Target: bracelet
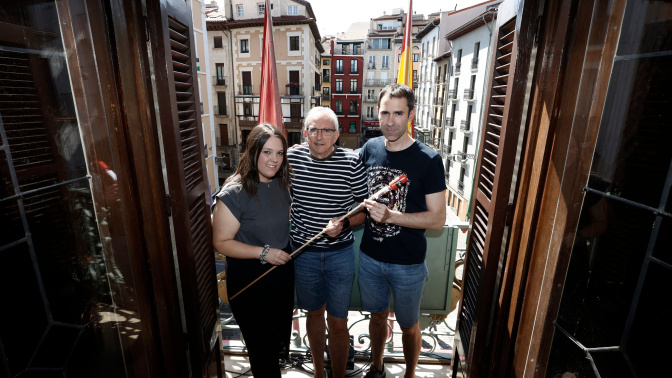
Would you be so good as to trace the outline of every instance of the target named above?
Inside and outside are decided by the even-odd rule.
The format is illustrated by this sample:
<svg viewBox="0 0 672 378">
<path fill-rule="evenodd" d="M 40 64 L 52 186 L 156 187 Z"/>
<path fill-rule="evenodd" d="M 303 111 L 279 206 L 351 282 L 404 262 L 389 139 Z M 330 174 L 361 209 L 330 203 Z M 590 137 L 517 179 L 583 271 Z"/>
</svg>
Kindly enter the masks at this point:
<svg viewBox="0 0 672 378">
<path fill-rule="evenodd" d="M 259 257 L 261 264 L 267 264 L 266 257 L 270 249 L 270 247 L 269 245 L 265 245 L 263 248 L 263 250 Z"/>
<path fill-rule="evenodd" d="M 350 228 L 351 226 L 350 221 L 348 217 L 346 217 L 343 221 L 343 223 L 342 230 L 346 230 Z"/>
</svg>

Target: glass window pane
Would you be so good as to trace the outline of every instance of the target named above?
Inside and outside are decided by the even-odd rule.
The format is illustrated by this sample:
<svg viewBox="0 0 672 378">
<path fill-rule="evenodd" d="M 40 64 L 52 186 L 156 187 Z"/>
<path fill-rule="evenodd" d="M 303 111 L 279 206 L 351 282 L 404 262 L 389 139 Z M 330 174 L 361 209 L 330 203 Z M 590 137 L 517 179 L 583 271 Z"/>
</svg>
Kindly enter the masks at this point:
<svg viewBox="0 0 672 378">
<path fill-rule="evenodd" d="M 601 347 L 619 345 L 647 248 L 655 218 L 651 212 L 594 194 L 589 193 L 585 197 L 568 269 L 557 323 L 574 336 L 586 347 Z"/>
<path fill-rule="evenodd" d="M 666 95 L 672 73 L 672 56 L 620 60 L 615 62 L 595 153 L 591 173 L 604 179 L 608 184 L 606 190 L 616 195 L 656 208 L 660 205 L 661 196 L 672 158 L 672 150 L 668 143 L 672 138 L 672 127 L 666 126 L 669 122 L 668 110 L 672 107 L 672 98 Z"/>
<path fill-rule="evenodd" d="M 669 366 L 666 362 L 669 357 L 669 347 L 661 346 L 661 341 L 672 337 L 672 301 L 669 297 L 669 289 L 672 285 L 672 276 L 669 269 L 658 264 L 652 262 L 648 268 L 641 296 L 638 301 L 635 315 L 632 326 L 632 330 L 628 338 L 625 351 L 632 362 L 638 377 L 662 377 L 670 374 Z"/>
</svg>

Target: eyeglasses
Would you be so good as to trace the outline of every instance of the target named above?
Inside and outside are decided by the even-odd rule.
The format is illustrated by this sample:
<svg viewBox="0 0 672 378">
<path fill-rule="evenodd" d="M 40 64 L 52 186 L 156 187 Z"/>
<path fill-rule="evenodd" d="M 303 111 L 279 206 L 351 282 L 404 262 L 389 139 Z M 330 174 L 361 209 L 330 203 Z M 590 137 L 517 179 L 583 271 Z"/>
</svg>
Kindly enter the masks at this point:
<svg viewBox="0 0 672 378">
<path fill-rule="evenodd" d="M 307 133 L 311 136 L 314 136 L 318 134 L 318 132 L 322 132 L 322 135 L 328 137 L 332 136 L 337 131 L 334 129 L 330 129 L 324 128 L 326 129 L 320 129 L 311 127 L 307 129 Z"/>
</svg>

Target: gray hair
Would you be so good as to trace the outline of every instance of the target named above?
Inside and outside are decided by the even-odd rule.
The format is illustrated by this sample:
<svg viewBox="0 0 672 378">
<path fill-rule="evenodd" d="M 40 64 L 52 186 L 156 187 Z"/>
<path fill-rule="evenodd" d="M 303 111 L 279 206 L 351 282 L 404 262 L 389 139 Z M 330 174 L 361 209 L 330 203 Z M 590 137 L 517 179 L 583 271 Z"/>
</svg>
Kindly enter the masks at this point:
<svg viewBox="0 0 672 378">
<path fill-rule="evenodd" d="M 304 119 L 304 131 L 312 124 L 312 120 L 320 115 L 325 114 L 327 115 L 334 125 L 334 130 L 339 131 L 338 119 L 336 115 L 333 110 L 328 107 L 319 106 L 313 108 L 309 111 Z"/>
</svg>

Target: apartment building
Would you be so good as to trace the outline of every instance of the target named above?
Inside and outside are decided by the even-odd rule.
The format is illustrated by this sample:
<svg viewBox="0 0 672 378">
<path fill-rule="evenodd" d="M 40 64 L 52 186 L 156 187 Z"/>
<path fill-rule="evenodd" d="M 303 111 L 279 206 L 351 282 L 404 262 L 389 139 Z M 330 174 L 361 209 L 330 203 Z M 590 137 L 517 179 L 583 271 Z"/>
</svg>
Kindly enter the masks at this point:
<svg viewBox="0 0 672 378">
<path fill-rule="evenodd" d="M 436 104 L 443 101 L 440 97 L 441 93 L 436 93 L 436 86 L 437 64 L 434 60 L 439 52 L 439 43 L 441 39 L 439 32 L 440 17 L 435 17 L 418 33 L 416 37 L 420 42 L 422 52 L 419 60 L 420 66 L 418 77 L 418 83 L 416 89 L 416 119 L 415 126 L 417 139 L 437 150 L 440 148 L 440 138 L 433 135 L 435 130 L 441 130 L 440 125 L 441 115 L 437 114 L 440 110 Z M 433 14 L 429 16 L 436 16 L 439 14 Z"/>
<path fill-rule="evenodd" d="M 211 65 L 222 69 L 217 74 L 216 85 L 213 90 L 216 94 L 218 106 L 216 121 L 221 126 L 216 129 L 222 150 L 221 157 L 225 159 L 227 153 L 231 167 L 235 168 L 236 156 L 244 148 L 247 135 L 258 122 L 264 20 L 265 4 L 250 0 L 225 0 L 222 8 L 208 14 L 207 22 L 208 38 L 213 41 Z M 310 108 L 321 105 L 321 55 L 324 51 L 313 11 L 309 2 L 298 0 L 281 0 L 271 2 L 271 14 L 274 25 L 274 38 L 278 81 L 284 118 L 284 125 L 290 145 L 301 142 L 301 130 L 304 116 Z"/>
<path fill-rule="evenodd" d="M 331 41 L 331 80 L 332 98 L 331 105 L 338 118 L 340 131 L 339 146 L 354 149 L 359 148 L 361 144 L 361 131 L 362 87 L 364 67 L 364 52 L 367 23 L 353 23 L 347 31 Z"/>
<path fill-rule="evenodd" d="M 490 65 L 488 52 L 490 48 L 492 36 L 491 23 L 495 18 L 497 12 L 496 8 L 491 8 L 450 32 L 445 37 L 452 45 L 452 70 L 446 86 L 448 91 L 448 110 L 446 124 L 449 136 L 444 142 L 446 146 L 446 158 L 445 165 L 448 188 L 448 205 L 461 220 L 465 222 L 474 180 L 476 153 L 478 149 L 483 112 L 484 84 L 488 78 L 486 74 Z"/>
</svg>

